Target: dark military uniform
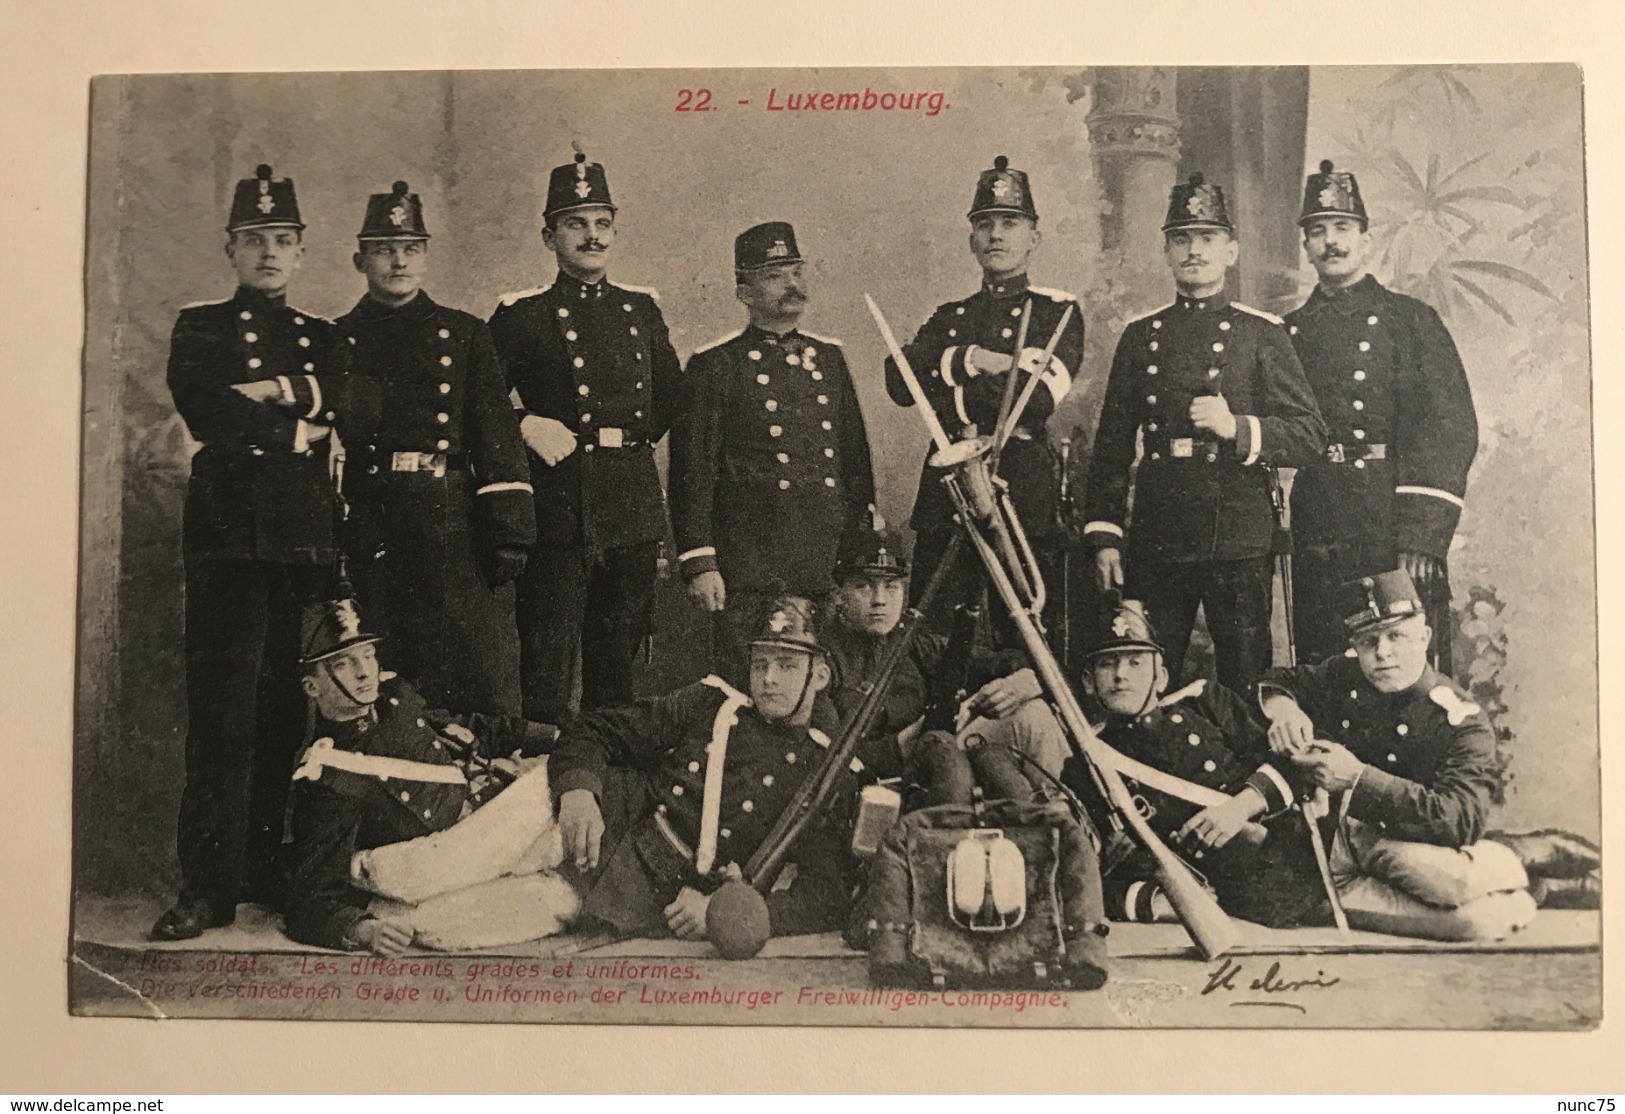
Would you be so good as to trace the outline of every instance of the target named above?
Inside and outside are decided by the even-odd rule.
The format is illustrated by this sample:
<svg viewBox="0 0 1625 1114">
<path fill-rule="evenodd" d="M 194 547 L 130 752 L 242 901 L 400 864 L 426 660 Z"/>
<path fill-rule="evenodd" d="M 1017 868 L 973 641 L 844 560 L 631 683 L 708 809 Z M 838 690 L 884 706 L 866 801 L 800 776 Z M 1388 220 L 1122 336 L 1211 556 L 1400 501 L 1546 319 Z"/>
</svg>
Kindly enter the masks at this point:
<svg viewBox="0 0 1625 1114">
<path fill-rule="evenodd" d="M 1057 457 L 1048 439 L 1047 422 L 1059 401 L 1065 397 L 1082 362 L 1084 339 L 1083 310 L 1071 293 L 1030 285 L 1025 274 L 1000 282 L 985 281 L 976 294 L 940 305 L 903 351 L 942 426 L 952 435 L 974 425 L 978 434 L 988 436 L 995 432 L 1005 390 L 1006 375 L 980 375 L 968 363 L 973 346 L 1001 355 L 1013 355 L 1024 303 L 1033 304 L 1025 350 L 1030 359 L 1041 354 L 1069 306 L 1073 310 L 1042 376 L 1042 388 L 1035 390 L 1000 457 L 1000 475 L 1008 482 L 1011 501 L 1045 566 L 1053 564 L 1055 540 L 1044 536 L 1056 519 Z M 930 466 L 928 451 L 910 523 L 918 534 L 914 556 L 919 572 L 910 589 L 916 601 L 955 531 L 952 503 L 941 481 L 941 471 Z M 992 170 L 982 172 L 969 218 L 985 213 L 1010 213 L 1038 220 L 1026 175 L 1009 167 L 1001 155 Z M 966 558 L 942 593 L 939 615 L 977 590 L 983 574 Z M 916 405 L 893 360 L 886 360 L 887 393 L 900 407 Z M 1018 370 L 1017 397 L 1027 385 L 1028 373 Z"/>
<path fill-rule="evenodd" d="M 684 401 L 672 440 L 671 492 L 674 530 L 683 574 L 690 578 L 711 570 L 721 571 L 728 596 L 718 663 L 731 672 L 737 669 L 749 622 L 777 581 L 796 594 L 817 597 L 829 591 L 837 544 L 845 528 L 875 500 L 873 477 L 865 425 L 840 343 L 796 330 L 781 337 L 753 326 L 694 353 L 685 372 Z"/>
<path fill-rule="evenodd" d="M 647 630 L 653 603 L 659 547 L 666 533 L 665 502 L 653 456 L 654 446 L 671 428 L 679 387 L 680 366 L 654 291 L 602 281 L 589 285 L 562 271 L 548 287 L 505 295 L 490 320 L 492 337 L 523 412 L 557 420 L 577 435 L 576 450 L 553 466 L 530 453 L 538 539 L 517 592 L 524 708 L 527 718 L 559 723 L 567 718 L 578 650 L 583 708 L 619 705 L 632 701 L 631 666 Z M 602 167 L 582 159 L 554 170 L 549 184 L 548 214 L 597 205 L 613 210 Z"/>
<path fill-rule="evenodd" d="M 1486 817 L 1499 781 L 1493 728 L 1484 713 L 1459 686 L 1429 666 L 1414 686 L 1395 694 L 1382 694 L 1369 683 L 1355 658 L 1339 654 L 1316 664 L 1269 671 L 1259 683 L 1261 694 L 1273 689 L 1290 694 L 1314 722 L 1317 736 L 1342 744 L 1367 765 L 1343 807 L 1348 817 L 1374 824 L 1388 839 L 1465 848 L 1484 834 Z M 1330 824 L 1340 811 L 1335 801 Z"/>
<path fill-rule="evenodd" d="M 557 734 L 553 728 L 512 717 L 476 715 L 455 716 L 434 709 L 406 682 L 386 673 L 375 705 L 364 717 L 342 723 L 318 722 L 317 737 L 294 776 L 291 818 L 294 866 L 285 918 L 287 935 L 303 943 L 332 948 L 354 947 L 347 934 L 365 915 L 371 895 L 352 885 L 351 860 L 355 852 L 406 841 L 450 828 L 478 803 L 470 785 L 470 755 L 485 759 L 546 752 Z M 341 751 L 342 767 L 330 760 Z"/>
<path fill-rule="evenodd" d="M 1325 446 L 1324 425 L 1280 318 L 1229 300 L 1223 293 L 1204 298 L 1177 297 L 1174 303 L 1128 324 L 1114 354 L 1096 438 L 1085 499 L 1085 537 L 1094 550 L 1126 547 L 1125 592 L 1146 604 L 1160 632 L 1170 675 L 1179 678 L 1198 606 L 1203 608 L 1215 646 L 1220 682 L 1242 691 L 1270 662 L 1271 553 L 1275 526 L 1269 468 L 1298 466 L 1317 459 Z M 1229 227 L 1218 187 L 1194 181 L 1176 188 L 1168 227 Z M 1233 444 L 1197 432 L 1188 414 L 1194 397 L 1222 394 L 1238 424 Z M 1174 220 L 1190 203 L 1192 198 L 1206 223 Z"/>
<path fill-rule="evenodd" d="M 501 714 L 519 714 L 519 647 L 510 577 L 518 570 L 497 568 L 499 549 L 527 550 L 536 532 L 529 470 L 501 366 L 485 324 L 470 314 L 439 305 L 421 292 L 410 303 L 394 309 L 365 297 L 338 322 L 352 348 L 356 371 L 382 383 L 383 401 L 379 425 L 348 436 L 347 492 L 352 508 L 345 542 L 359 597 L 395 646 L 395 663 L 437 705 Z"/>
<path fill-rule="evenodd" d="M 201 447 L 192 460 L 181 533 L 186 573 L 187 736 L 185 754 L 186 778 L 177 826 L 183 897 L 206 899 L 224 920 L 247 895 L 275 901 L 287 784 L 306 711 L 295 673 L 301 604 L 328 594 L 334 557 L 334 503 L 329 471 L 329 440 L 312 438 L 318 410 L 251 401 L 232 385 L 277 379 L 290 399 L 294 379 L 342 370 L 333 355 L 335 330 L 330 322 L 246 287 L 227 300 L 189 305 L 180 312 L 171 339 L 167 381 L 177 409 Z M 301 227 L 292 183 L 261 166 L 258 178 L 240 182 L 229 228 Z"/>
<path fill-rule="evenodd" d="M 600 869 L 582 883 L 587 892 L 582 911 L 628 932 L 663 926 L 663 910 L 684 886 L 714 890 L 723 866 L 747 864 L 802 781 L 817 770 L 831 742 L 825 729 L 765 721 L 745 696 L 714 677 L 632 706 L 586 715 L 569 729 L 549 761 L 549 777 L 556 798 L 573 789 L 588 789 L 598 797 L 605 822 Z M 851 760 L 834 807 L 799 839 L 789 855 L 798 868 L 788 889 L 777 887 L 766 897 L 774 936 L 824 931 L 842 924 L 848 900 L 843 876 L 847 830 L 840 820 L 864 769 L 860 759 Z M 713 846 L 703 833 L 708 781 L 712 781 L 717 806 Z M 834 727 L 827 703 L 815 707 L 815 722 Z M 714 775 L 716 762 L 723 762 L 720 780 Z"/>
<path fill-rule="evenodd" d="M 1200 679 L 1163 699 L 1140 717 L 1105 716 L 1095 729 L 1102 741 L 1124 755 L 1196 786 L 1232 796 L 1251 786 L 1264 798 L 1269 827 L 1261 845 L 1242 835 L 1193 863 L 1213 886 L 1222 905 L 1235 916 L 1276 926 L 1325 922 L 1328 914 L 1318 887 L 1317 865 L 1299 814 L 1287 814 L 1296 797 L 1294 774 L 1289 764 L 1273 761 L 1264 727 L 1242 698 L 1221 685 Z M 1111 866 L 1105 877 L 1107 910 L 1116 919 L 1151 920 L 1151 902 L 1156 891 L 1156 864 L 1149 852 L 1136 845 L 1132 854 Z M 1205 806 L 1127 777 L 1126 781 L 1154 831 L 1173 847 L 1175 833 Z M 1111 819 L 1087 771 L 1072 758 L 1061 776 L 1089 804 L 1097 826 L 1106 831 Z"/>
<path fill-rule="evenodd" d="M 1454 342 L 1436 311 L 1421 301 L 1386 289 L 1369 274 L 1345 290 L 1318 285 L 1303 306 L 1287 316 L 1289 331 L 1329 430 L 1326 455 L 1298 471 L 1290 498 L 1295 554 L 1295 624 L 1299 653 L 1309 661 L 1340 651 L 1346 636 L 1334 601 L 1338 584 L 1397 567 L 1402 551 L 1429 555 L 1444 565 L 1462 509 L 1467 475 L 1477 451 L 1478 427 L 1470 386 Z M 1309 178 L 1303 222 L 1330 216 L 1366 217 L 1354 177 L 1327 164 Z M 1450 673 L 1450 591 L 1446 575 L 1425 596 L 1439 668 Z"/>
</svg>

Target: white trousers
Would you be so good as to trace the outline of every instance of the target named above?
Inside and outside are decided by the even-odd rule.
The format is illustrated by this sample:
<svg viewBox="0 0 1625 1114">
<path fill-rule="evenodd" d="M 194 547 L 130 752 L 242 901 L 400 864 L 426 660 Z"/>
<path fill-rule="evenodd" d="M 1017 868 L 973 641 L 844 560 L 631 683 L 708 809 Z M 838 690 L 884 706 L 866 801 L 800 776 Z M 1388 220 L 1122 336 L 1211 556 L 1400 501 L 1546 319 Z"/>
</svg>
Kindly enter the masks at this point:
<svg viewBox="0 0 1625 1114">
<path fill-rule="evenodd" d="M 418 945 L 445 950 L 511 944 L 558 934 L 579 913 L 580 899 L 573 886 L 555 872 L 564 859 L 561 836 L 555 822 L 544 759 L 485 805 L 450 828 L 408 841 L 355 853 L 350 869 L 356 886 L 379 896 L 372 909 L 374 914 L 411 927 Z"/>
<path fill-rule="evenodd" d="M 1328 855 L 1333 879 L 1352 927 L 1410 937 L 1447 941 L 1498 940 L 1528 925 L 1537 911 L 1522 864 L 1506 845 L 1484 840 L 1460 849 L 1385 838 L 1375 825 L 1344 817 Z"/>
</svg>

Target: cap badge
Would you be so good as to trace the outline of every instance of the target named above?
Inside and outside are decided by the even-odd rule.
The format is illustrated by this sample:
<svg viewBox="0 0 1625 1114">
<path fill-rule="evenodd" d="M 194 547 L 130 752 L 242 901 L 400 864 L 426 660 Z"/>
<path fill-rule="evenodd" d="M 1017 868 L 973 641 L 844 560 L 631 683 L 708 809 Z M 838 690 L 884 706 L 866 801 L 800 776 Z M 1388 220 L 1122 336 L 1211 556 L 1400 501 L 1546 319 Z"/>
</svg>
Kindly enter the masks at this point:
<svg viewBox="0 0 1625 1114">
<path fill-rule="evenodd" d="M 270 194 L 270 181 L 261 177 L 259 184 L 260 197 L 257 203 L 257 207 L 263 214 L 270 214 L 276 206 Z"/>
<path fill-rule="evenodd" d="M 1206 187 L 1197 187 L 1192 193 L 1187 203 L 1187 210 L 1191 217 L 1198 219 L 1214 219 L 1215 215 L 1211 194 Z"/>
<path fill-rule="evenodd" d="M 792 623 L 790 617 L 786 611 L 775 611 L 769 619 L 768 628 L 774 633 L 784 633 Z"/>
<path fill-rule="evenodd" d="M 1329 208 L 1336 207 L 1340 201 L 1339 191 L 1334 184 L 1327 184 L 1320 192 L 1318 196 L 1319 203 L 1322 207 Z"/>
<path fill-rule="evenodd" d="M 390 210 L 389 217 L 390 222 L 397 227 L 401 227 L 405 224 L 407 217 L 407 212 L 403 204 L 397 204 Z"/>
<path fill-rule="evenodd" d="M 788 246 L 784 240 L 778 239 L 773 242 L 772 246 L 767 249 L 766 253 L 767 257 L 784 257 L 790 254 Z"/>
<path fill-rule="evenodd" d="M 1012 184 L 1011 180 L 1002 176 L 994 179 L 991 185 L 991 189 L 994 195 L 1002 199 L 1011 192 Z"/>
<path fill-rule="evenodd" d="M 1118 637 L 1128 637 L 1130 633 L 1131 624 L 1128 616 L 1123 613 L 1119 613 L 1113 620 L 1111 626 L 1112 633 Z"/>
</svg>

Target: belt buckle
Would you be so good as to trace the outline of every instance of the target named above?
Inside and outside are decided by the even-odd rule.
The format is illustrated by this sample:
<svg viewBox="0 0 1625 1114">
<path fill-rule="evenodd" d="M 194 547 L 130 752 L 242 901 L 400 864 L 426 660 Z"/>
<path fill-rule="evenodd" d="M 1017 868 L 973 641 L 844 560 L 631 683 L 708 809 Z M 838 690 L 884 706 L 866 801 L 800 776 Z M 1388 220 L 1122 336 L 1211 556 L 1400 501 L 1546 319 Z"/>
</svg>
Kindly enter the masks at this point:
<svg viewBox="0 0 1625 1114">
<path fill-rule="evenodd" d="M 600 447 L 613 448 L 624 448 L 624 429 L 609 427 L 603 427 L 598 430 L 598 443 Z"/>
<path fill-rule="evenodd" d="M 1169 446 L 1170 456 L 1176 458 L 1190 458 L 1194 456 L 1194 439 L 1187 437 L 1169 439 Z"/>
<path fill-rule="evenodd" d="M 395 472 L 415 472 L 419 470 L 419 454 L 415 452 L 393 452 L 391 459 L 391 470 Z"/>
<path fill-rule="evenodd" d="M 1327 445 L 1326 453 L 1327 459 L 1330 463 L 1339 464 L 1346 462 L 1346 458 L 1344 446 L 1340 443 Z"/>
</svg>

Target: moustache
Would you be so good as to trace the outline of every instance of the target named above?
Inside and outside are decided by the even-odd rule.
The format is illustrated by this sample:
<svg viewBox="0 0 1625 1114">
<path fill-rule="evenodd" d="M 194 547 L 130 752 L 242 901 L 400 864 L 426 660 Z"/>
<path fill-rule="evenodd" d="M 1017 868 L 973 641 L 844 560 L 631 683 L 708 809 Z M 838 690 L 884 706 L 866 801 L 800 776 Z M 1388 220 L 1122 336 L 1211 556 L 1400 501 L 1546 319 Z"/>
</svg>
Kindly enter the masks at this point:
<svg viewBox="0 0 1625 1114">
<path fill-rule="evenodd" d="M 1322 251 L 1320 255 L 1321 260 L 1324 261 L 1347 258 L 1350 252 L 1333 248 L 1329 248 Z"/>
</svg>

